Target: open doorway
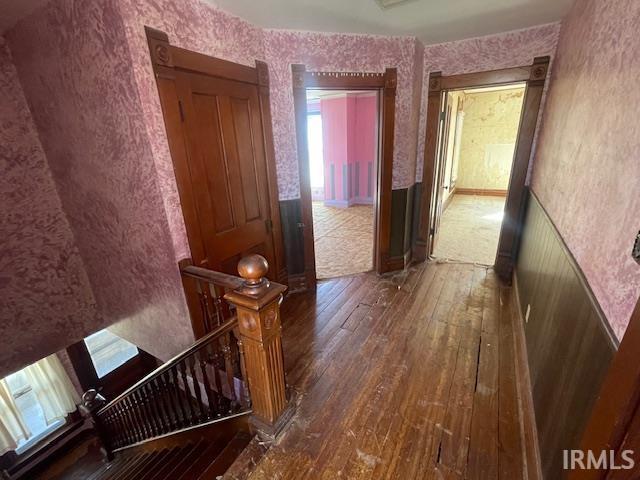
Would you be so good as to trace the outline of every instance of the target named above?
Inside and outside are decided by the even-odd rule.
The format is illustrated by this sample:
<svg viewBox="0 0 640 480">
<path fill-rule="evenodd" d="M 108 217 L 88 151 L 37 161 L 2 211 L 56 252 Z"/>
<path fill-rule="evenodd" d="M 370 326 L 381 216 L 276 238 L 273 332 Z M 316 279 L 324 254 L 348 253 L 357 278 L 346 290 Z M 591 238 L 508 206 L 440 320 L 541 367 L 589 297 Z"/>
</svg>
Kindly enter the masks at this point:
<svg viewBox="0 0 640 480">
<path fill-rule="evenodd" d="M 526 180 L 536 127 L 549 64 L 549 57 L 536 57 L 530 65 L 489 71 L 443 76 L 440 71 L 429 74 L 423 175 L 419 192 L 418 221 L 412 252 L 414 261 L 423 261 L 432 256 L 450 258 L 492 265 L 500 278 L 510 282 L 518 251 L 528 193 Z M 510 132 L 516 130 L 515 139 L 502 137 L 495 131 L 498 127 L 483 126 L 484 136 L 494 136 L 482 149 L 477 149 L 475 165 L 498 165 L 498 159 L 507 159 L 501 164 L 506 165 L 511 157 L 506 193 L 504 191 L 504 182 L 491 184 L 486 182 L 465 187 L 461 185 L 461 165 L 465 130 L 471 130 L 466 117 L 470 106 L 465 97 L 478 96 L 482 93 L 513 96 L 512 115 L 518 119 L 517 124 L 510 119 L 508 127 L 499 126 Z M 492 205 L 487 198 L 465 199 L 476 204 L 489 204 L 486 211 L 467 214 L 466 218 L 458 219 L 458 232 L 449 227 L 450 239 L 441 238 L 443 223 L 457 223 L 442 217 L 445 212 L 451 218 L 456 210 L 453 206 L 456 200 L 465 201 L 464 194 L 475 197 L 506 196 L 502 210 L 499 198 Z M 478 246 L 477 226 L 470 218 L 499 224 L 497 248 L 494 240 L 486 241 L 485 256 L 481 259 L 461 257 Z M 490 180 L 494 181 L 499 177 L 505 177 L 506 167 L 491 168 Z M 494 117 L 505 108 L 507 101 L 497 105 L 494 101 Z M 478 118 L 486 123 L 489 117 L 486 111 Z M 489 227 L 492 233 L 495 239 L 496 228 Z M 483 101 L 477 100 L 474 105 L 480 106 Z M 448 248 L 454 249 L 453 253 L 442 250 Z M 459 115 L 460 103 L 463 114 Z"/>
<path fill-rule="evenodd" d="M 392 172 L 393 167 L 397 68 L 386 68 L 384 72 L 325 72 L 307 71 L 305 65 L 295 64 L 291 67 L 296 131 L 296 139 L 300 181 L 300 221 L 298 225 L 302 233 L 302 254 L 304 258 L 304 273 L 296 276 L 294 289 L 300 290 L 315 288 L 318 278 L 330 278 L 374 269 L 378 274 L 393 270 L 397 259 L 390 256 Z M 345 95 L 353 97 L 352 104 L 358 98 L 372 107 L 375 103 L 376 127 L 371 129 L 358 126 L 357 116 L 353 116 L 349 123 L 342 114 L 345 132 L 350 129 L 356 132 L 373 131 L 375 161 L 371 157 L 371 153 L 352 165 L 334 165 L 333 175 L 329 164 L 325 170 L 324 157 L 330 155 L 323 143 L 322 167 L 318 166 L 320 154 L 314 153 L 316 166 L 312 167 L 310 160 L 309 135 L 315 135 L 316 152 L 319 144 L 318 125 L 324 127 L 324 123 L 308 115 L 309 102 L 308 91 L 313 95 Z M 314 201 L 311 183 L 312 168 L 317 176 L 314 180 L 316 199 L 315 223 L 319 223 L 323 208 L 331 206 L 343 209 L 336 213 L 348 214 L 347 222 L 335 220 L 355 232 L 361 231 L 360 240 L 363 246 L 358 248 L 363 262 L 361 266 L 349 269 L 316 272 L 316 234 L 314 227 Z M 352 247 L 352 242 L 348 240 L 335 242 L 342 245 L 342 258 L 327 258 L 334 266 L 343 261 L 348 265 L 354 262 L 353 256 L 344 247 Z M 321 243 L 324 227 L 329 227 L 330 222 L 325 222 L 324 226 L 318 225 L 318 236 Z M 314 125 L 316 132 L 310 131 L 308 124 L 310 118 Z M 364 213 L 362 220 L 357 217 L 358 210 Z M 353 147 L 347 147 L 347 158 L 351 150 L 358 151 Z M 317 196 L 324 186 L 322 201 Z M 355 139 L 363 140 L 366 135 L 356 135 Z"/>
<path fill-rule="evenodd" d="M 495 261 L 518 133 L 526 84 L 516 84 L 446 91 L 442 145 L 442 210 L 440 214 L 439 234 L 434 243 L 433 254 L 435 258 L 461 261 L 486 265 L 493 265 Z"/>
<path fill-rule="evenodd" d="M 310 185 L 311 189 L 316 275 L 317 279 L 331 278 L 369 271 L 374 268 L 374 243 L 375 205 L 379 156 L 379 95 L 377 90 L 307 89 L 307 130 Z"/>
</svg>

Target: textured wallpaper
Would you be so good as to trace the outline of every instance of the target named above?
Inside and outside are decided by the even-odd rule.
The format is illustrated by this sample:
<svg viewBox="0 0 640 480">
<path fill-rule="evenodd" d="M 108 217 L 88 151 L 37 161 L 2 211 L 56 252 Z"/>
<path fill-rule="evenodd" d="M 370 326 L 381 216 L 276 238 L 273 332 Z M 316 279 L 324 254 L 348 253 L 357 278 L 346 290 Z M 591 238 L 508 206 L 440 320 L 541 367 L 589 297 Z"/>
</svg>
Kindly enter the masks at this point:
<svg viewBox="0 0 640 480">
<path fill-rule="evenodd" d="M 98 320 L 91 288 L 71 230 L 65 216 L 52 177 L 5 41 L 0 37 L 0 123 L 0 266 L 0 338 L 4 339 L 0 353 L 0 378 L 81 338 Z"/>
<path fill-rule="evenodd" d="M 591 287 L 618 337 L 622 337 L 640 292 L 640 266 L 633 261 L 630 255 L 634 239 L 640 228 L 640 124 L 637 117 L 640 94 L 637 84 L 640 73 L 640 36 L 637 29 L 640 16 L 640 2 L 633 0 L 601 1 L 585 0 L 577 3 L 564 22 L 547 101 L 533 172 L 532 187 L 551 217 L 586 276 Z"/>
<path fill-rule="evenodd" d="M 464 94 L 464 118 L 460 143 L 460 150 L 458 174 L 456 186 L 460 188 L 507 190 L 509 182 L 524 93 L 524 88 L 514 90 L 504 90 L 491 92 L 469 93 Z"/>
<path fill-rule="evenodd" d="M 155 78 L 150 60 L 144 27 L 149 26 L 167 33 L 171 43 L 177 46 L 254 67 L 256 59 L 264 59 L 262 30 L 239 18 L 217 9 L 199 0 L 186 0 L 179 2 L 167 0 L 144 1 L 136 0 L 120 0 L 118 3 L 125 29 L 131 65 L 133 69 L 146 130 L 153 155 L 158 180 L 170 229 L 176 259 L 190 257 L 190 253 L 163 119 Z"/>
<path fill-rule="evenodd" d="M 398 67 L 398 82 L 396 104 L 394 156 L 393 175 L 393 188 L 407 187 L 413 182 L 415 163 L 413 159 L 416 151 L 415 134 L 417 126 L 418 104 L 413 105 L 417 97 L 414 93 L 416 82 L 414 76 L 417 42 L 413 37 L 386 37 L 367 35 L 351 35 L 272 30 L 265 30 L 265 55 L 271 71 L 271 97 L 275 146 L 278 165 L 278 178 L 281 199 L 299 198 L 299 186 L 291 73 L 291 63 L 304 63 L 308 70 L 325 71 L 353 71 L 382 72 L 387 67 Z"/>
<path fill-rule="evenodd" d="M 112 1 L 86 2 L 58 0 L 47 5 L 19 23 L 6 35 L 22 86 L 31 108 L 36 126 L 66 215 L 88 275 L 99 313 L 104 320 L 93 324 L 94 331 L 104 324 L 119 323 L 113 327 L 115 331 L 160 358 L 167 359 L 190 344 L 193 338 L 152 153 L 146 131 L 144 113 L 141 108 L 120 14 Z M 44 326 L 50 320 L 35 317 Z"/>
<path fill-rule="evenodd" d="M 415 179 L 417 158 L 422 161 L 424 123 L 418 129 L 424 73 L 434 69 L 484 69 L 530 62 L 533 56 L 552 52 L 558 27 L 552 25 L 515 33 L 423 48 L 414 38 L 263 30 L 198 0 L 100 0 L 88 3 L 77 0 L 53 0 L 7 32 L 7 43 L 17 61 L 17 72 L 37 126 L 37 136 L 28 119 L 15 128 L 33 132 L 20 137 L 20 145 L 11 144 L 9 158 L 38 150 L 42 166 L 47 158 L 55 188 L 49 179 L 49 190 L 37 188 L 33 196 L 51 208 L 38 227 L 39 234 L 54 237 L 64 261 L 51 254 L 55 275 L 66 278 L 53 281 L 47 288 L 62 291 L 38 306 L 58 312 L 49 319 L 34 317 L 35 309 L 25 316 L 44 332 L 48 322 L 63 321 L 65 313 L 95 327 L 117 322 L 112 329 L 157 356 L 165 359 L 191 342 L 192 336 L 176 263 L 189 253 L 161 112 L 144 33 L 145 24 L 168 33 L 173 44 L 251 66 L 256 58 L 268 61 L 271 72 L 272 109 L 280 198 L 287 199 L 299 196 L 290 67 L 290 63 L 304 63 L 312 70 L 383 71 L 385 67 L 397 66 L 399 75 L 397 96 L 393 188 L 408 187 Z M 25 225 L 13 236 L 26 235 L 30 240 L 18 257 L 28 265 L 42 265 L 28 260 L 28 251 L 41 249 L 36 235 Z M 57 203 L 46 194 L 57 190 L 59 199 Z M 57 233 L 53 224 L 67 233 Z M 3 289 L 12 283 L 4 279 Z"/>
<path fill-rule="evenodd" d="M 554 23 L 546 25 L 494 35 L 427 46 L 424 49 L 424 80 L 422 88 L 422 95 L 425 100 L 428 93 L 427 79 L 430 72 L 435 71 L 442 71 L 443 75 L 453 75 L 478 71 L 485 71 L 531 64 L 534 57 L 549 55 L 553 59 L 560 29 L 560 23 Z M 419 143 L 417 151 L 418 158 L 416 164 L 416 180 L 421 182 L 424 156 L 424 133 L 417 136 Z M 419 132 L 424 132 L 426 128 L 426 100 L 421 103 Z"/>
</svg>

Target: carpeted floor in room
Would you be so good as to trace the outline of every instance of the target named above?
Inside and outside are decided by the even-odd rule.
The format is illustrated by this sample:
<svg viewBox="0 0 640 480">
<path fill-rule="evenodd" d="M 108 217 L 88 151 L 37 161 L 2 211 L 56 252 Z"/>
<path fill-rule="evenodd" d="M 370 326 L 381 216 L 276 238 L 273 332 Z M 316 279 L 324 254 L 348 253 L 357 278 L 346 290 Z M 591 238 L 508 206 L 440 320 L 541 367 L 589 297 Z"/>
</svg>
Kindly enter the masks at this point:
<svg viewBox="0 0 640 480">
<path fill-rule="evenodd" d="M 318 279 L 333 278 L 373 270 L 373 259 L 374 211 L 372 205 L 357 205 L 347 208 L 340 208 L 325 206 L 323 202 L 313 202 L 313 214 L 315 245 L 316 269 L 316 275 Z"/>
<path fill-rule="evenodd" d="M 506 197 L 459 195 L 455 195 L 442 215 L 439 235 L 434 250 L 434 257 L 441 259 L 447 259 L 487 265 L 494 265 Z"/>
</svg>

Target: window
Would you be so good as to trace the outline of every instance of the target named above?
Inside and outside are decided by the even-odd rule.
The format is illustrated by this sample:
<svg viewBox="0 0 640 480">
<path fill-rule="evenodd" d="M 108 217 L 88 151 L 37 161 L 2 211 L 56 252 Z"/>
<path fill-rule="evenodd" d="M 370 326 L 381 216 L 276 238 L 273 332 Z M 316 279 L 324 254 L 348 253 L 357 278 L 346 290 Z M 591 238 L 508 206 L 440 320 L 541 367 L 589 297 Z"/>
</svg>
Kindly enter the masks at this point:
<svg viewBox="0 0 640 480">
<path fill-rule="evenodd" d="M 136 356 L 139 352 L 136 346 L 105 329 L 95 333 L 85 338 L 85 342 L 95 368 L 98 378 L 102 378 L 106 375 Z"/>
<path fill-rule="evenodd" d="M 19 371 L 6 377 L 7 384 L 11 393 L 15 399 L 15 403 L 22 416 L 23 420 L 32 435 L 28 438 L 20 441 L 16 450 L 16 454 L 20 454 L 58 428 L 65 424 L 65 421 L 61 419 L 55 420 L 48 426 L 43 409 L 27 378 L 27 376 L 24 371 Z"/>
</svg>

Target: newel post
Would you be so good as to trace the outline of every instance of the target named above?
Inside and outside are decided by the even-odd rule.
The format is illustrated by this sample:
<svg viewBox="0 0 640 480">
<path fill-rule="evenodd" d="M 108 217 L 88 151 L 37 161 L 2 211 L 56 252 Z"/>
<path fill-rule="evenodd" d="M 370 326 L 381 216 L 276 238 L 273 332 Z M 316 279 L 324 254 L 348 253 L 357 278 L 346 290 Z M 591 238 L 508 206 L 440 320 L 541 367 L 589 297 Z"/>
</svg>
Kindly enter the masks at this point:
<svg viewBox="0 0 640 480">
<path fill-rule="evenodd" d="M 288 402 L 285 380 L 281 335 L 280 306 L 286 286 L 269 281 L 266 276 L 269 266 L 265 258 L 259 255 L 251 255 L 240 260 L 237 271 L 244 280 L 243 286 L 224 295 L 225 300 L 236 306 L 238 319 L 239 330 L 244 349 L 246 369 L 253 412 L 252 422 L 261 431 L 269 436 L 274 437 L 279 433 L 293 414 L 292 402 Z"/>
</svg>

